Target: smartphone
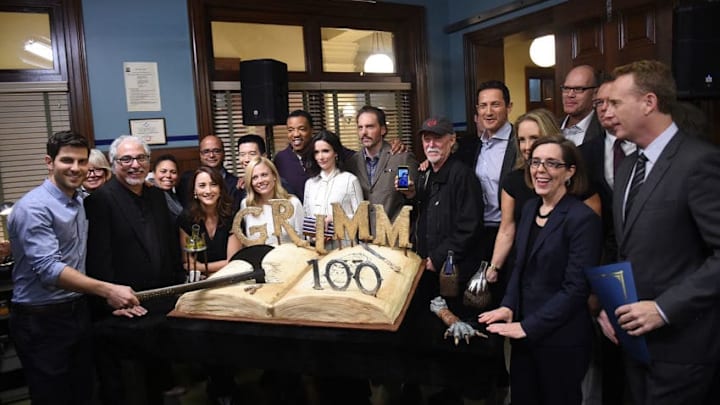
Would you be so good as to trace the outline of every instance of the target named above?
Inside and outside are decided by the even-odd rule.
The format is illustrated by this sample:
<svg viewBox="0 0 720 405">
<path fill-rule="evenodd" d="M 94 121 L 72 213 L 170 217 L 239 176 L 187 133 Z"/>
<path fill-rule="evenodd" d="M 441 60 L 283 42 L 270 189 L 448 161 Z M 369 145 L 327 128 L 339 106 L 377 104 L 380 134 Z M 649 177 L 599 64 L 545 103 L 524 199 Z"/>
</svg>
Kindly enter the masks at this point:
<svg viewBox="0 0 720 405">
<path fill-rule="evenodd" d="M 408 166 L 398 166 L 397 168 L 398 184 L 398 189 L 408 190 L 409 186 L 409 170 Z"/>
</svg>

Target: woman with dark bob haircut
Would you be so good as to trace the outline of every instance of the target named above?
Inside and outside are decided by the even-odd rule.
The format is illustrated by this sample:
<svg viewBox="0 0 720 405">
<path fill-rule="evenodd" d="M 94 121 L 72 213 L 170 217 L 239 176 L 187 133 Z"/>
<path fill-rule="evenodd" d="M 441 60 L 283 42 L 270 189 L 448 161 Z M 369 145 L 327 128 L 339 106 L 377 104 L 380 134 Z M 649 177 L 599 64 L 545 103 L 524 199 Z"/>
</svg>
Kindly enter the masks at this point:
<svg viewBox="0 0 720 405">
<path fill-rule="evenodd" d="M 489 324 L 487 331 L 511 338 L 512 348 L 510 372 L 513 405 L 539 404 L 544 405 L 580 405 L 582 401 L 581 383 L 589 365 L 593 331 L 587 301 L 590 291 L 583 269 L 599 264 L 602 242 L 602 227 L 600 217 L 577 197 L 586 191 L 587 183 L 585 172 L 578 150 L 572 142 L 559 136 L 549 136 L 537 140 L 532 146 L 525 172 L 526 180 L 538 196 L 525 203 L 517 229 L 515 243 L 517 255 L 506 293 L 499 308 L 479 315 L 478 322 Z"/>
</svg>

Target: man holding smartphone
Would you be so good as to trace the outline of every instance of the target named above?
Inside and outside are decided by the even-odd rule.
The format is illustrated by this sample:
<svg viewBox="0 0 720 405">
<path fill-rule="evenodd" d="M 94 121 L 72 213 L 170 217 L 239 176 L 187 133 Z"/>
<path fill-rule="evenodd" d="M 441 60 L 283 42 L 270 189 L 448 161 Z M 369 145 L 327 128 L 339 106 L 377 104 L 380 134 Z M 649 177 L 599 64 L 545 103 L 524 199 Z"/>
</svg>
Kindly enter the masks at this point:
<svg viewBox="0 0 720 405">
<path fill-rule="evenodd" d="M 370 219 L 371 233 L 375 236 L 375 215 L 374 204 L 381 204 L 389 217 L 392 221 L 406 202 L 404 195 L 395 190 L 395 178 L 399 177 L 398 168 L 407 172 L 407 179 L 417 179 L 418 171 L 418 163 L 412 153 L 404 152 L 392 155 L 391 150 L 391 144 L 384 140 L 388 132 L 385 113 L 382 109 L 372 106 L 365 106 L 359 110 L 356 120 L 359 139 L 362 146 L 361 152 L 354 155 L 347 161 L 347 169 L 359 179 L 363 192 L 364 199 L 370 202 Z"/>
</svg>

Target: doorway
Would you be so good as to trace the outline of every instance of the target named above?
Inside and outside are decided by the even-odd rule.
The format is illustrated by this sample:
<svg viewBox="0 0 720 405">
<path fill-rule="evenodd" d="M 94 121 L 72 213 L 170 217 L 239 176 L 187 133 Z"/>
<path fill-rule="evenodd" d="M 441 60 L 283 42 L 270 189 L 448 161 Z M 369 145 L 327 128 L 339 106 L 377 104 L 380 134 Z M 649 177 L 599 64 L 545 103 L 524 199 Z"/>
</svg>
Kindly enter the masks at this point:
<svg viewBox="0 0 720 405">
<path fill-rule="evenodd" d="M 525 71 L 526 95 L 526 111 L 530 111 L 535 109 L 542 108 L 548 109 L 556 115 L 554 98 L 555 88 L 555 68 L 543 68 L 526 66 Z"/>
</svg>

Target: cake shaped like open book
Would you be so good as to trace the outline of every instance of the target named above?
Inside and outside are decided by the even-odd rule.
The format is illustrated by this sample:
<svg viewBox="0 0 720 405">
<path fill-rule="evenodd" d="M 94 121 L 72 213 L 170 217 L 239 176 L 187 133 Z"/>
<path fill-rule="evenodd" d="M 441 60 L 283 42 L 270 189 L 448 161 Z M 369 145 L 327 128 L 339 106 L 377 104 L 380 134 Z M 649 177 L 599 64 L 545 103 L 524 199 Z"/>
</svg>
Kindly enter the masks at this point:
<svg viewBox="0 0 720 405">
<path fill-rule="evenodd" d="M 392 268 L 389 263 L 380 259 L 360 246 L 335 250 L 317 261 L 318 272 L 308 261 L 319 257 L 314 251 L 288 244 L 274 248 L 264 257 L 262 265 L 266 273 L 266 284 L 256 284 L 252 280 L 230 286 L 186 293 L 178 301 L 174 315 L 185 315 L 204 318 L 267 321 L 284 323 L 323 324 L 328 323 L 346 327 L 376 325 L 382 329 L 396 324 L 415 284 L 421 260 L 414 252 L 408 251 L 406 257 L 403 250 L 376 246 L 369 247 L 398 267 L 399 271 Z M 247 272 L 253 269 L 249 263 L 237 260 L 232 262 L 212 277 L 216 277 L 238 272 Z M 319 282 L 320 289 L 315 289 Z"/>
<path fill-rule="evenodd" d="M 380 230 L 389 234 L 400 235 L 398 247 L 390 247 L 379 244 L 360 244 L 330 251 L 323 255 L 302 243 L 281 245 L 268 252 L 262 260 L 262 267 L 265 272 L 265 283 L 260 284 L 252 280 L 225 287 L 196 291 L 184 294 L 178 301 L 173 316 L 214 319 L 375 329 L 396 330 L 399 326 L 421 274 L 421 257 L 408 249 L 407 232 L 392 232 L 399 226 L 408 226 L 409 207 L 397 218 L 392 228 Z M 234 260 L 210 278 L 254 271 L 251 264 L 241 260 Z M 335 213 L 335 230 L 343 231 L 344 225 L 339 213 Z M 378 221 L 389 227 L 389 221 Z M 353 235 L 341 234 L 350 239 Z M 376 237 L 374 242 L 383 241 Z"/>
</svg>

